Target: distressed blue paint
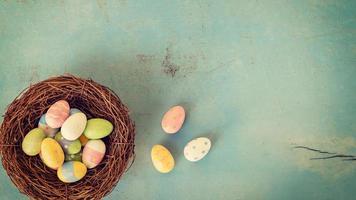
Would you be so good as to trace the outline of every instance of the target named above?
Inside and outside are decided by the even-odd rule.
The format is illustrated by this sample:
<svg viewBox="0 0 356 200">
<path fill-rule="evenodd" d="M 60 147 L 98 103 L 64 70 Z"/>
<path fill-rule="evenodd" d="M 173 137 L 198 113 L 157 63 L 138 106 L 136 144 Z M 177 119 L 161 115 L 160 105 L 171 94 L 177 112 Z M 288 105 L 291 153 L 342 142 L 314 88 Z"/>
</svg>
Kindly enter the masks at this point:
<svg viewBox="0 0 356 200">
<path fill-rule="evenodd" d="M 354 163 L 339 161 L 308 161 L 316 154 L 291 148 L 294 144 L 308 145 L 325 150 L 356 154 L 356 80 L 356 36 L 356 1 L 320 0 L 284 1 L 280 0 L 262 1 L 233 0 L 217 1 L 119 1 L 25 1 L 13 2 L 5 1 L 0 4 L 0 108 L 2 112 L 21 90 L 30 84 L 51 76 L 68 72 L 84 77 L 89 77 L 115 90 L 130 108 L 137 125 L 136 162 L 107 199 L 331 199 L 354 199 L 356 179 Z M 188 112 L 186 123 L 180 133 L 172 136 L 165 135 L 159 126 L 162 115 L 171 105 L 184 104 Z M 150 149 L 156 143 L 163 143 L 172 150 L 177 162 L 176 168 L 170 174 L 162 175 L 157 173 L 152 166 L 149 155 Z M 182 154 L 185 143 L 198 136 L 208 136 L 212 138 L 213 146 L 207 157 L 197 163 L 191 163 L 185 160 Z M 0 170 L 0 193 L 3 199 L 25 199 L 10 182 L 4 171 Z M 165 73 L 164 63 L 179 68 L 174 77 Z"/>
</svg>

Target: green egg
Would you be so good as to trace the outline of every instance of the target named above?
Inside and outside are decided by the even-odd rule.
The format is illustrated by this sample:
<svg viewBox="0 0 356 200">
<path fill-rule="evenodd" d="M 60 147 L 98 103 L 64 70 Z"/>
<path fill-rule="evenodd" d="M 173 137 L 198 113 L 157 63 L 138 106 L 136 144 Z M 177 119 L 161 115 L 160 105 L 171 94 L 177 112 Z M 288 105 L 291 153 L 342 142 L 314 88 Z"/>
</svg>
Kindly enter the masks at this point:
<svg viewBox="0 0 356 200">
<path fill-rule="evenodd" d="M 107 136 L 113 131 L 113 127 L 112 123 L 107 120 L 99 118 L 95 118 L 87 121 L 86 127 L 83 134 L 88 138 L 91 139 L 99 139 Z"/>
<path fill-rule="evenodd" d="M 82 152 L 80 152 L 76 154 L 66 154 L 65 157 L 65 161 L 82 161 Z"/>
<path fill-rule="evenodd" d="M 30 156 L 34 156 L 40 153 L 41 148 L 41 144 L 44 139 L 45 139 L 46 135 L 43 130 L 39 128 L 34 128 L 36 129 L 33 129 L 27 134 L 23 140 L 22 145 L 22 149 L 24 152 L 26 154 Z"/>
<path fill-rule="evenodd" d="M 62 136 L 61 132 L 58 132 L 55 137 L 55 140 L 60 144 L 62 148 L 66 155 L 67 154 L 77 154 L 81 149 L 81 143 L 79 139 L 77 139 L 73 141 L 67 140 Z"/>
</svg>

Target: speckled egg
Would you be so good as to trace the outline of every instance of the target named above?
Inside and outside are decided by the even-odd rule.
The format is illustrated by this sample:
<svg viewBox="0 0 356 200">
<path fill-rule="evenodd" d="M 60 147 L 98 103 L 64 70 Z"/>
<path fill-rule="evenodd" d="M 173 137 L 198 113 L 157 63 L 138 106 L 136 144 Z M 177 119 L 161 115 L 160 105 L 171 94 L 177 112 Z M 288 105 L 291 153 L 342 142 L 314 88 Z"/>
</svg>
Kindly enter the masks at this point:
<svg viewBox="0 0 356 200">
<path fill-rule="evenodd" d="M 152 147 L 151 154 L 151 158 L 154 166 L 156 170 L 162 173 L 167 173 L 171 171 L 174 167 L 175 166 L 175 162 L 173 157 L 169 150 L 162 145 L 155 145 Z"/>
<path fill-rule="evenodd" d="M 43 114 L 40 119 L 38 124 L 38 128 L 40 128 L 44 131 L 47 136 L 53 138 L 55 135 L 59 130 L 58 128 L 52 128 L 46 123 L 46 119 L 45 118 L 46 114 Z"/>
<path fill-rule="evenodd" d="M 80 152 L 76 154 L 66 154 L 65 157 L 65 161 L 82 161 L 82 152 Z"/>
<path fill-rule="evenodd" d="M 64 153 L 61 147 L 57 141 L 51 138 L 45 138 L 42 142 L 40 156 L 42 160 L 49 168 L 57 170 L 63 163 L 64 161 Z"/>
<path fill-rule="evenodd" d="M 53 104 L 48 110 L 46 114 L 45 119 L 48 125 L 53 128 L 58 128 L 62 126 L 62 125 L 68 117 L 69 115 L 69 110 L 70 108 L 68 102 L 64 100 L 60 100 Z"/>
<path fill-rule="evenodd" d="M 175 106 L 171 108 L 164 114 L 161 124 L 163 130 L 167 133 L 169 134 L 173 134 L 179 131 L 181 128 L 184 122 L 185 118 L 185 111 L 183 107 L 181 106 Z"/>
<path fill-rule="evenodd" d="M 201 160 L 202 158 L 206 156 L 209 151 L 211 147 L 211 142 L 208 138 L 204 137 L 200 137 L 190 141 L 185 147 L 184 150 L 184 155 L 187 160 L 194 162 Z"/>
<path fill-rule="evenodd" d="M 106 149 L 105 143 L 101 140 L 89 140 L 85 146 L 83 152 L 82 160 L 85 165 L 90 169 L 95 167 L 101 162 L 104 157 Z"/>
<path fill-rule="evenodd" d="M 71 141 L 66 139 L 62 136 L 61 132 L 58 132 L 55 137 L 55 139 L 61 146 L 64 151 L 65 154 L 75 154 L 79 152 L 80 152 L 81 148 L 81 144 L 79 140 L 78 139 Z"/>
<path fill-rule="evenodd" d="M 88 120 L 86 127 L 84 131 L 84 134 L 87 138 L 92 139 L 99 139 L 107 136 L 112 132 L 113 128 L 113 127 L 112 123 L 107 120 L 99 118 L 96 118 Z"/>
<path fill-rule="evenodd" d="M 87 119 L 85 114 L 80 112 L 78 113 L 76 113 L 68 117 L 63 124 L 61 128 L 61 132 L 64 138 L 72 141 L 78 139 L 83 132 L 85 128 L 87 123 Z"/>
<path fill-rule="evenodd" d="M 41 149 L 41 144 L 44 139 L 46 136 L 46 135 L 43 130 L 39 128 L 34 128 L 36 129 L 32 129 L 24 138 L 22 144 L 22 149 L 24 152 L 26 154 L 30 156 L 34 156 L 40 153 Z"/>
<path fill-rule="evenodd" d="M 70 162 L 65 162 L 57 171 L 57 175 L 60 180 L 65 183 L 72 183 L 80 180 L 84 177 L 87 172 L 87 170 L 86 166 L 82 163 L 78 161 L 68 161 Z"/>
</svg>

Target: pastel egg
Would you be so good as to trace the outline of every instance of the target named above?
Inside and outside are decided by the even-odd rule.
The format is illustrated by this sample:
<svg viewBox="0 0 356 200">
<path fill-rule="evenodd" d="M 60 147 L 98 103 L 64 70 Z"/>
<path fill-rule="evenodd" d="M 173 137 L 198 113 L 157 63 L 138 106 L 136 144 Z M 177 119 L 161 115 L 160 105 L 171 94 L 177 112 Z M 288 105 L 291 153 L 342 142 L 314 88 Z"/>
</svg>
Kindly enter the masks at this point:
<svg viewBox="0 0 356 200">
<path fill-rule="evenodd" d="M 62 136 L 61 132 L 58 132 L 55 137 L 55 139 L 61 146 L 64 151 L 65 154 L 75 154 L 79 152 L 80 152 L 81 148 L 81 144 L 79 140 L 78 139 L 71 141 L 66 139 Z"/>
<path fill-rule="evenodd" d="M 73 114 L 82 112 L 82 111 L 76 108 L 71 108 L 69 114 L 69 115 L 73 115 Z"/>
<path fill-rule="evenodd" d="M 69 110 L 70 108 L 68 102 L 64 100 L 59 100 L 61 101 L 58 101 L 52 105 L 51 105 L 46 114 L 45 119 L 48 125 L 53 128 L 58 128 L 62 126 L 62 125 L 68 117 L 69 115 Z"/>
<path fill-rule="evenodd" d="M 169 150 L 162 145 L 155 145 L 152 147 L 151 154 L 151 158 L 154 166 L 156 170 L 162 173 L 167 173 L 171 171 L 174 168 L 175 162 L 173 157 Z"/>
<path fill-rule="evenodd" d="M 30 156 L 34 156 L 40 153 L 41 149 L 41 144 L 44 139 L 46 136 L 46 135 L 43 130 L 39 128 L 34 128 L 36 129 L 32 129 L 24 138 L 22 144 L 22 149 L 24 152 L 26 154 Z"/>
<path fill-rule="evenodd" d="M 99 118 L 96 118 L 88 120 L 87 125 L 85 129 L 83 134 L 88 138 L 91 139 L 99 139 L 107 136 L 112 132 L 113 128 L 113 127 L 112 123 L 107 120 Z"/>
<path fill-rule="evenodd" d="M 87 172 L 87 170 L 86 166 L 82 163 L 78 161 L 68 161 L 70 162 L 65 162 L 57 171 L 57 175 L 60 180 L 65 183 L 72 183 L 80 180 L 84 177 Z"/>
<path fill-rule="evenodd" d="M 58 128 L 53 128 L 49 126 L 48 125 L 45 118 L 46 114 L 43 114 L 40 119 L 38 124 L 38 128 L 40 128 L 44 131 L 47 136 L 53 138 L 55 135 L 59 130 Z"/>
<path fill-rule="evenodd" d="M 61 128 L 61 132 L 64 138 L 68 140 L 74 140 L 78 139 L 83 132 L 85 128 L 87 123 L 87 119 L 85 114 L 80 112 L 81 113 L 76 113 L 68 117 L 63 124 Z"/>
<path fill-rule="evenodd" d="M 83 146 L 87 145 L 86 144 L 89 140 L 83 133 L 79 138 L 80 141 L 82 145 Z"/>
<path fill-rule="evenodd" d="M 78 152 L 80 153 L 72 154 L 66 154 L 65 157 L 65 161 L 82 161 L 82 152 Z"/>
<path fill-rule="evenodd" d="M 185 147 L 184 150 L 184 155 L 187 160 L 194 162 L 201 160 L 202 158 L 206 156 L 209 151 L 211 147 L 211 142 L 208 138 L 204 137 L 200 137 L 190 141 Z"/>
<path fill-rule="evenodd" d="M 52 169 L 57 169 L 63 164 L 64 160 L 64 153 L 61 147 L 57 141 L 51 138 L 45 138 L 42 142 L 40 156 L 45 165 Z"/>
<path fill-rule="evenodd" d="M 90 169 L 96 167 L 102 160 L 105 154 L 106 148 L 105 143 L 101 140 L 89 140 L 85 146 L 83 152 L 82 160 L 85 165 Z"/>
<path fill-rule="evenodd" d="M 162 128 L 165 132 L 169 134 L 173 134 L 179 131 L 181 128 L 184 122 L 185 118 L 185 111 L 183 107 L 181 106 L 175 106 L 171 108 L 164 114 L 161 124 Z"/>
</svg>

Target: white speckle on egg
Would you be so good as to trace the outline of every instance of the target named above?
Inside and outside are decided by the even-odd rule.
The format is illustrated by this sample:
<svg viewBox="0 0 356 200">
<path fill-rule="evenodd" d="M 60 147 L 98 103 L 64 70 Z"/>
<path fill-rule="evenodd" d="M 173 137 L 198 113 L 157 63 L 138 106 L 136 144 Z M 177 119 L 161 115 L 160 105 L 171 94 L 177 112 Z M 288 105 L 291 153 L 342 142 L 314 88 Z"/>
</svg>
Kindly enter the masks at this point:
<svg viewBox="0 0 356 200">
<path fill-rule="evenodd" d="M 185 147 L 184 150 L 184 155 L 187 160 L 194 162 L 201 160 L 202 158 L 206 156 L 209 151 L 211 147 L 211 143 L 209 139 L 205 137 L 202 137 L 191 140 Z"/>
</svg>

